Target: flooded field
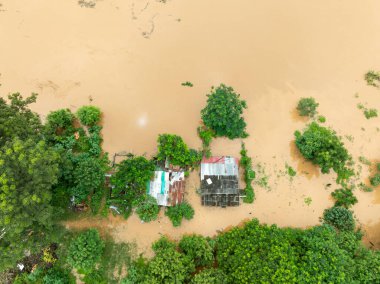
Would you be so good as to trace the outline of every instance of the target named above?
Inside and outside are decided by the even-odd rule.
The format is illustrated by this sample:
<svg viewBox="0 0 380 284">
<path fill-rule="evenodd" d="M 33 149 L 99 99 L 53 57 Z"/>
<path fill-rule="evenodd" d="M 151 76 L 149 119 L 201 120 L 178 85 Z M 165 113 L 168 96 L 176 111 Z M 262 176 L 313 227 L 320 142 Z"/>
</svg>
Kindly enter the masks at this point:
<svg viewBox="0 0 380 284">
<path fill-rule="evenodd" d="M 302 159 L 294 146 L 294 131 L 305 127 L 306 121 L 298 117 L 294 110 L 300 97 L 313 96 L 319 103 L 319 113 L 327 118 L 326 125 L 333 127 L 343 139 L 361 173 L 359 181 L 368 182 L 369 168 L 357 162 L 360 155 L 372 160 L 380 159 L 380 118 L 367 120 L 357 107 L 359 103 L 380 110 L 380 90 L 366 85 L 362 75 L 370 69 L 380 69 L 380 2 L 376 0 L 318 1 L 289 0 L 285 1 L 268 0 L 264 1 L 250 0 L 220 1 L 212 0 L 100 0 L 94 1 L 60 0 L 0 0 L 0 92 L 2 96 L 18 91 L 25 95 L 35 92 L 39 93 L 38 103 L 33 108 L 44 117 L 49 111 L 67 107 L 75 111 L 79 106 L 90 103 L 99 106 L 104 112 L 103 124 L 104 148 L 111 154 L 122 151 L 151 155 L 156 151 L 156 138 L 159 133 L 174 133 L 182 136 L 191 147 L 198 148 L 201 144 L 195 131 L 200 121 L 200 114 L 211 86 L 223 83 L 233 86 L 249 104 L 245 116 L 250 136 L 245 141 L 249 154 L 253 157 L 255 170 L 260 169 L 259 177 L 268 177 L 268 184 L 262 187 L 255 185 L 256 199 L 255 204 L 226 209 L 202 207 L 195 191 L 199 184 L 197 173 L 193 173 L 188 182 L 188 197 L 196 211 L 194 220 L 184 222 L 180 228 L 174 228 L 163 214 L 156 223 L 142 224 L 135 215 L 127 221 L 112 217 L 108 220 L 83 220 L 68 224 L 72 226 L 90 226 L 95 224 L 108 227 L 118 241 L 136 241 L 143 252 L 162 233 L 176 238 L 185 233 L 215 234 L 219 230 L 238 224 L 245 219 L 255 217 L 266 223 L 274 223 L 280 226 L 305 227 L 317 224 L 324 209 L 333 205 L 329 194 L 336 189 L 334 174 L 323 175 L 313 166 Z M 360 202 L 354 206 L 356 216 L 367 232 L 365 241 L 380 247 L 380 188 L 371 193 L 354 191 Z M 238 155 L 241 142 L 218 139 L 212 143 L 213 154 Z M 286 164 L 296 168 L 297 174 L 292 180 L 284 173 Z M 194 83 L 194 88 L 180 86 L 185 80 Z"/>
</svg>

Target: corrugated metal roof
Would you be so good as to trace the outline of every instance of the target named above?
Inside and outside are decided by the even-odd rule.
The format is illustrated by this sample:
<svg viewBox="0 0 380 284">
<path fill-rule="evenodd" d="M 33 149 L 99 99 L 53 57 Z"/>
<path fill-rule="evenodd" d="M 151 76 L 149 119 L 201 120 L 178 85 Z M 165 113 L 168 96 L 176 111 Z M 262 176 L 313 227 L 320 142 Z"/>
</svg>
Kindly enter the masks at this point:
<svg viewBox="0 0 380 284">
<path fill-rule="evenodd" d="M 183 199 L 185 184 L 184 172 L 172 171 L 155 171 L 153 180 L 149 182 L 148 194 L 154 197 L 157 201 L 158 205 L 165 206 L 172 206 L 181 203 Z"/>
<path fill-rule="evenodd" d="M 207 159 L 205 158 L 203 159 L 201 165 L 201 180 L 203 180 L 205 176 L 238 176 L 238 161 L 236 158 L 232 157 L 212 157 Z"/>
</svg>

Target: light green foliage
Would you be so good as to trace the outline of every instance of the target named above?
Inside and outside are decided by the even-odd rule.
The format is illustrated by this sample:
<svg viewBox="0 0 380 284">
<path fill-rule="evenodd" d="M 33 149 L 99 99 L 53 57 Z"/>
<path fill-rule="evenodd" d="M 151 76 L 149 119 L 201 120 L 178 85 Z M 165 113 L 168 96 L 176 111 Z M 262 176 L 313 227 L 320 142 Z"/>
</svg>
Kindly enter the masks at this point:
<svg viewBox="0 0 380 284">
<path fill-rule="evenodd" d="M 255 177 L 255 173 L 252 168 L 252 158 L 248 156 L 247 155 L 247 151 L 243 142 L 241 145 L 241 149 L 240 153 L 241 155 L 240 164 L 244 169 L 244 180 L 246 184 L 245 192 L 245 196 L 243 200 L 246 203 L 253 203 L 255 198 L 255 196 L 254 191 L 252 186 L 252 182 Z"/>
<path fill-rule="evenodd" d="M 68 264 L 77 269 L 83 271 L 85 275 L 90 272 L 94 269 L 96 264 L 100 261 L 104 248 L 104 243 L 100 237 L 99 232 L 95 229 L 90 229 L 80 234 L 76 239 L 71 242 L 69 247 L 67 261 Z"/>
<path fill-rule="evenodd" d="M 365 117 L 368 119 L 375 117 L 379 116 L 378 115 L 378 113 L 377 109 L 370 108 L 372 109 L 366 109 L 364 112 Z"/>
<path fill-rule="evenodd" d="M 370 178 L 370 182 L 372 186 L 376 187 L 380 185 L 380 173 L 376 173 L 373 177 Z"/>
<path fill-rule="evenodd" d="M 353 231 L 355 227 L 355 222 L 352 211 L 349 210 L 343 207 L 337 206 L 325 210 L 323 216 L 323 222 L 334 227 L 338 230 L 343 231 Z"/>
<path fill-rule="evenodd" d="M 212 154 L 211 153 L 210 144 L 212 140 L 215 136 L 214 132 L 210 129 L 203 125 L 204 126 L 199 126 L 197 129 L 198 135 L 201 139 L 202 141 L 203 155 L 208 158 L 211 157 Z"/>
<path fill-rule="evenodd" d="M 157 219 L 160 209 L 155 198 L 149 195 L 145 196 L 145 200 L 141 202 L 138 206 L 136 210 L 136 212 L 141 220 L 145 222 L 149 222 Z"/>
<path fill-rule="evenodd" d="M 300 116 L 304 116 L 313 117 L 317 114 L 317 108 L 319 105 L 315 100 L 315 99 L 311 97 L 309 98 L 301 98 L 298 103 L 297 108 L 298 111 Z"/>
<path fill-rule="evenodd" d="M 30 249 L 33 251 L 40 249 L 41 243 L 48 239 L 49 233 L 52 229 L 53 208 L 50 203 L 51 199 L 51 188 L 57 182 L 58 170 L 58 155 L 42 141 L 36 142 L 30 139 L 23 141 L 14 137 L 12 141 L 8 141 L 0 150 L 0 227 L 4 230 L 0 235 L 4 234 L 0 240 L 0 271 L 13 264 L 22 256 L 24 249 Z"/>
<path fill-rule="evenodd" d="M 240 97 L 232 88 L 222 84 L 216 88 L 212 88 L 211 93 L 207 95 L 207 106 L 200 112 L 205 126 L 214 131 L 216 136 L 224 136 L 230 139 L 239 138 L 244 138 L 248 136 L 246 129 L 246 124 L 242 116 L 243 110 L 247 108 L 247 105 L 245 101 L 240 99 Z"/>
<path fill-rule="evenodd" d="M 372 192 L 373 190 L 374 189 L 370 187 L 363 183 L 360 183 L 359 186 L 360 189 L 365 192 Z"/>
<path fill-rule="evenodd" d="M 285 165 L 286 169 L 286 173 L 291 177 L 292 177 L 296 176 L 297 172 L 290 166 L 287 164 Z"/>
<path fill-rule="evenodd" d="M 326 118 L 324 116 L 320 116 L 319 115 L 318 120 L 320 123 L 325 123 L 326 122 Z"/>
<path fill-rule="evenodd" d="M 356 197 L 354 195 L 352 190 L 348 188 L 341 188 L 343 189 L 338 189 L 331 193 L 332 196 L 335 200 L 335 206 L 342 206 L 346 208 L 348 208 L 357 203 L 358 201 Z"/>
<path fill-rule="evenodd" d="M 192 280 L 191 284 L 227 284 L 227 277 L 223 272 L 222 270 L 215 268 L 210 268 L 208 269 L 202 270 L 200 273 L 196 274 Z"/>
<path fill-rule="evenodd" d="M 25 99 L 18 93 L 15 93 L 8 96 L 10 102 L 9 104 L 2 98 L 0 98 L 0 146 L 4 145 L 6 141 L 10 141 L 14 138 L 17 137 L 22 140 L 31 139 L 35 141 L 40 140 L 43 127 L 40 120 L 39 116 L 28 108 L 28 106 L 36 101 L 37 95 L 33 94 Z"/>
<path fill-rule="evenodd" d="M 379 87 L 380 79 L 380 72 L 376 72 L 376 71 L 371 70 L 366 73 L 364 78 L 369 86 Z"/>
<path fill-rule="evenodd" d="M 179 243 L 179 247 L 184 254 L 188 257 L 194 262 L 195 266 L 211 266 L 214 261 L 213 249 L 207 239 L 202 236 L 198 235 L 189 235 L 182 238 Z"/>
<path fill-rule="evenodd" d="M 58 109 L 60 110 L 50 112 L 47 117 L 46 120 L 46 127 L 47 127 L 51 129 L 55 132 L 60 130 L 62 131 L 65 129 L 71 128 L 75 119 L 75 117 L 69 109 Z"/>
<path fill-rule="evenodd" d="M 329 128 L 323 127 L 314 122 L 311 122 L 303 133 L 296 131 L 295 134 L 296 139 L 295 142 L 297 147 L 305 158 L 320 166 L 322 173 L 329 173 L 330 169 L 333 169 L 338 175 L 338 182 L 346 181 L 353 175 L 353 171 L 346 166 L 351 158 L 348 153 L 343 143 L 336 133 Z"/>
<path fill-rule="evenodd" d="M 359 158 L 359 162 L 365 165 L 370 166 L 371 166 L 372 163 L 366 158 L 364 156 L 360 156 Z"/>
<path fill-rule="evenodd" d="M 312 202 L 312 198 L 310 197 L 308 197 L 304 199 L 304 203 L 308 206 L 310 206 Z"/>
<path fill-rule="evenodd" d="M 190 204 L 186 202 L 183 202 L 175 206 L 169 207 L 165 210 L 165 215 L 168 216 L 172 223 L 174 227 L 177 227 L 181 225 L 183 217 L 184 219 L 190 220 L 193 218 L 194 214 L 194 210 Z"/>
<path fill-rule="evenodd" d="M 184 168 L 187 167 L 193 167 L 199 164 L 200 160 L 201 160 L 201 156 L 196 150 L 190 149 L 190 151 L 188 147 L 180 136 L 171 134 L 160 134 L 158 138 L 158 152 L 157 157 L 159 161 L 164 161 L 168 158 L 172 165 L 176 165 Z"/>
<path fill-rule="evenodd" d="M 99 108 L 94 106 L 83 106 L 77 111 L 77 115 L 79 119 L 79 120 L 83 125 L 88 126 L 92 126 L 97 124 L 98 123 L 99 123 L 101 116 L 101 112 Z"/>
</svg>

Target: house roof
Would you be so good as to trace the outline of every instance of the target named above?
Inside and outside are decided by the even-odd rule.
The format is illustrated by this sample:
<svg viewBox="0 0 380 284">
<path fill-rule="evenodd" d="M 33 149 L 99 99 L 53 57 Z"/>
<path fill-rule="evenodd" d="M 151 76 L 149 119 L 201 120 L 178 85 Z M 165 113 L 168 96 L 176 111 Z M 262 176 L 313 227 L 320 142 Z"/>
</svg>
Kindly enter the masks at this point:
<svg viewBox="0 0 380 284">
<path fill-rule="evenodd" d="M 205 176 L 238 176 L 238 159 L 237 159 L 233 157 L 221 156 L 222 157 L 218 157 L 204 158 L 203 159 L 201 163 L 201 180 L 205 180 Z"/>
<path fill-rule="evenodd" d="M 154 177 L 149 183 L 147 189 L 147 193 L 154 197 L 157 201 L 158 205 L 165 206 L 173 206 L 182 202 L 184 196 L 185 184 L 184 171 L 166 171 L 158 170 L 154 172 Z"/>
</svg>

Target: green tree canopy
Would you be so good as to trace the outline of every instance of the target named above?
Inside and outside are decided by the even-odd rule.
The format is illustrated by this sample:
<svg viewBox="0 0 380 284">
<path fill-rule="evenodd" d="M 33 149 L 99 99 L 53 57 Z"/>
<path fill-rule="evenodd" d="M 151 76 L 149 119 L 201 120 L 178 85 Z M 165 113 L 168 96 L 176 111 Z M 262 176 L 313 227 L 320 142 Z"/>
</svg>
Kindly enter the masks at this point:
<svg viewBox="0 0 380 284">
<path fill-rule="evenodd" d="M 230 139 L 239 138 L 244 138 L 248 136 L 246 130 L 246 124 L 242 116 L 243 110 L 247 108 L 247 105 L 245 101 L 240 99 L 240 95 L 235 92 L 232 88 L 222 84 L 216 88 L 212 88 L 211 93 L 207 95 L 207 105 L 201 112 L 201 116 L 203 121 L 206 126 L 214 131 L 216 136 L 225 136 Z"/>
<path fill-rule="evenodd" d="M 330 169 L 333 169 L 338 175 L 338 179 L 345 180 L 349 178 L 353 173 L 347 166 L 348 163 L 351 158 L 343 143 L 333 130 L 321 126 L 315 122 L 311 122 L 303 133 L 299 131 L 295 131 L 295 142 L 297 147 L 305 158 L 320 166 L 322 173 L 329 173 Z"/>
<path fill-rule="evenodd" d="M 48 148 L 43 141 L 36 142 L 31 139 L 23 141 L 18 138 L 14 138 L 6 143 L 0 150 L 0 246 L 1 253 L 0 264 L 0 268 L 14 264 L 22 255 L 24 249 L 38 250 L 39 244 L 46 239 L 52 225 L 53 209 L 50 203 L 51 199 L 51 188 L 57 182 L 58 168 L 58 156 L 56 152 Z"/>
</svg>

